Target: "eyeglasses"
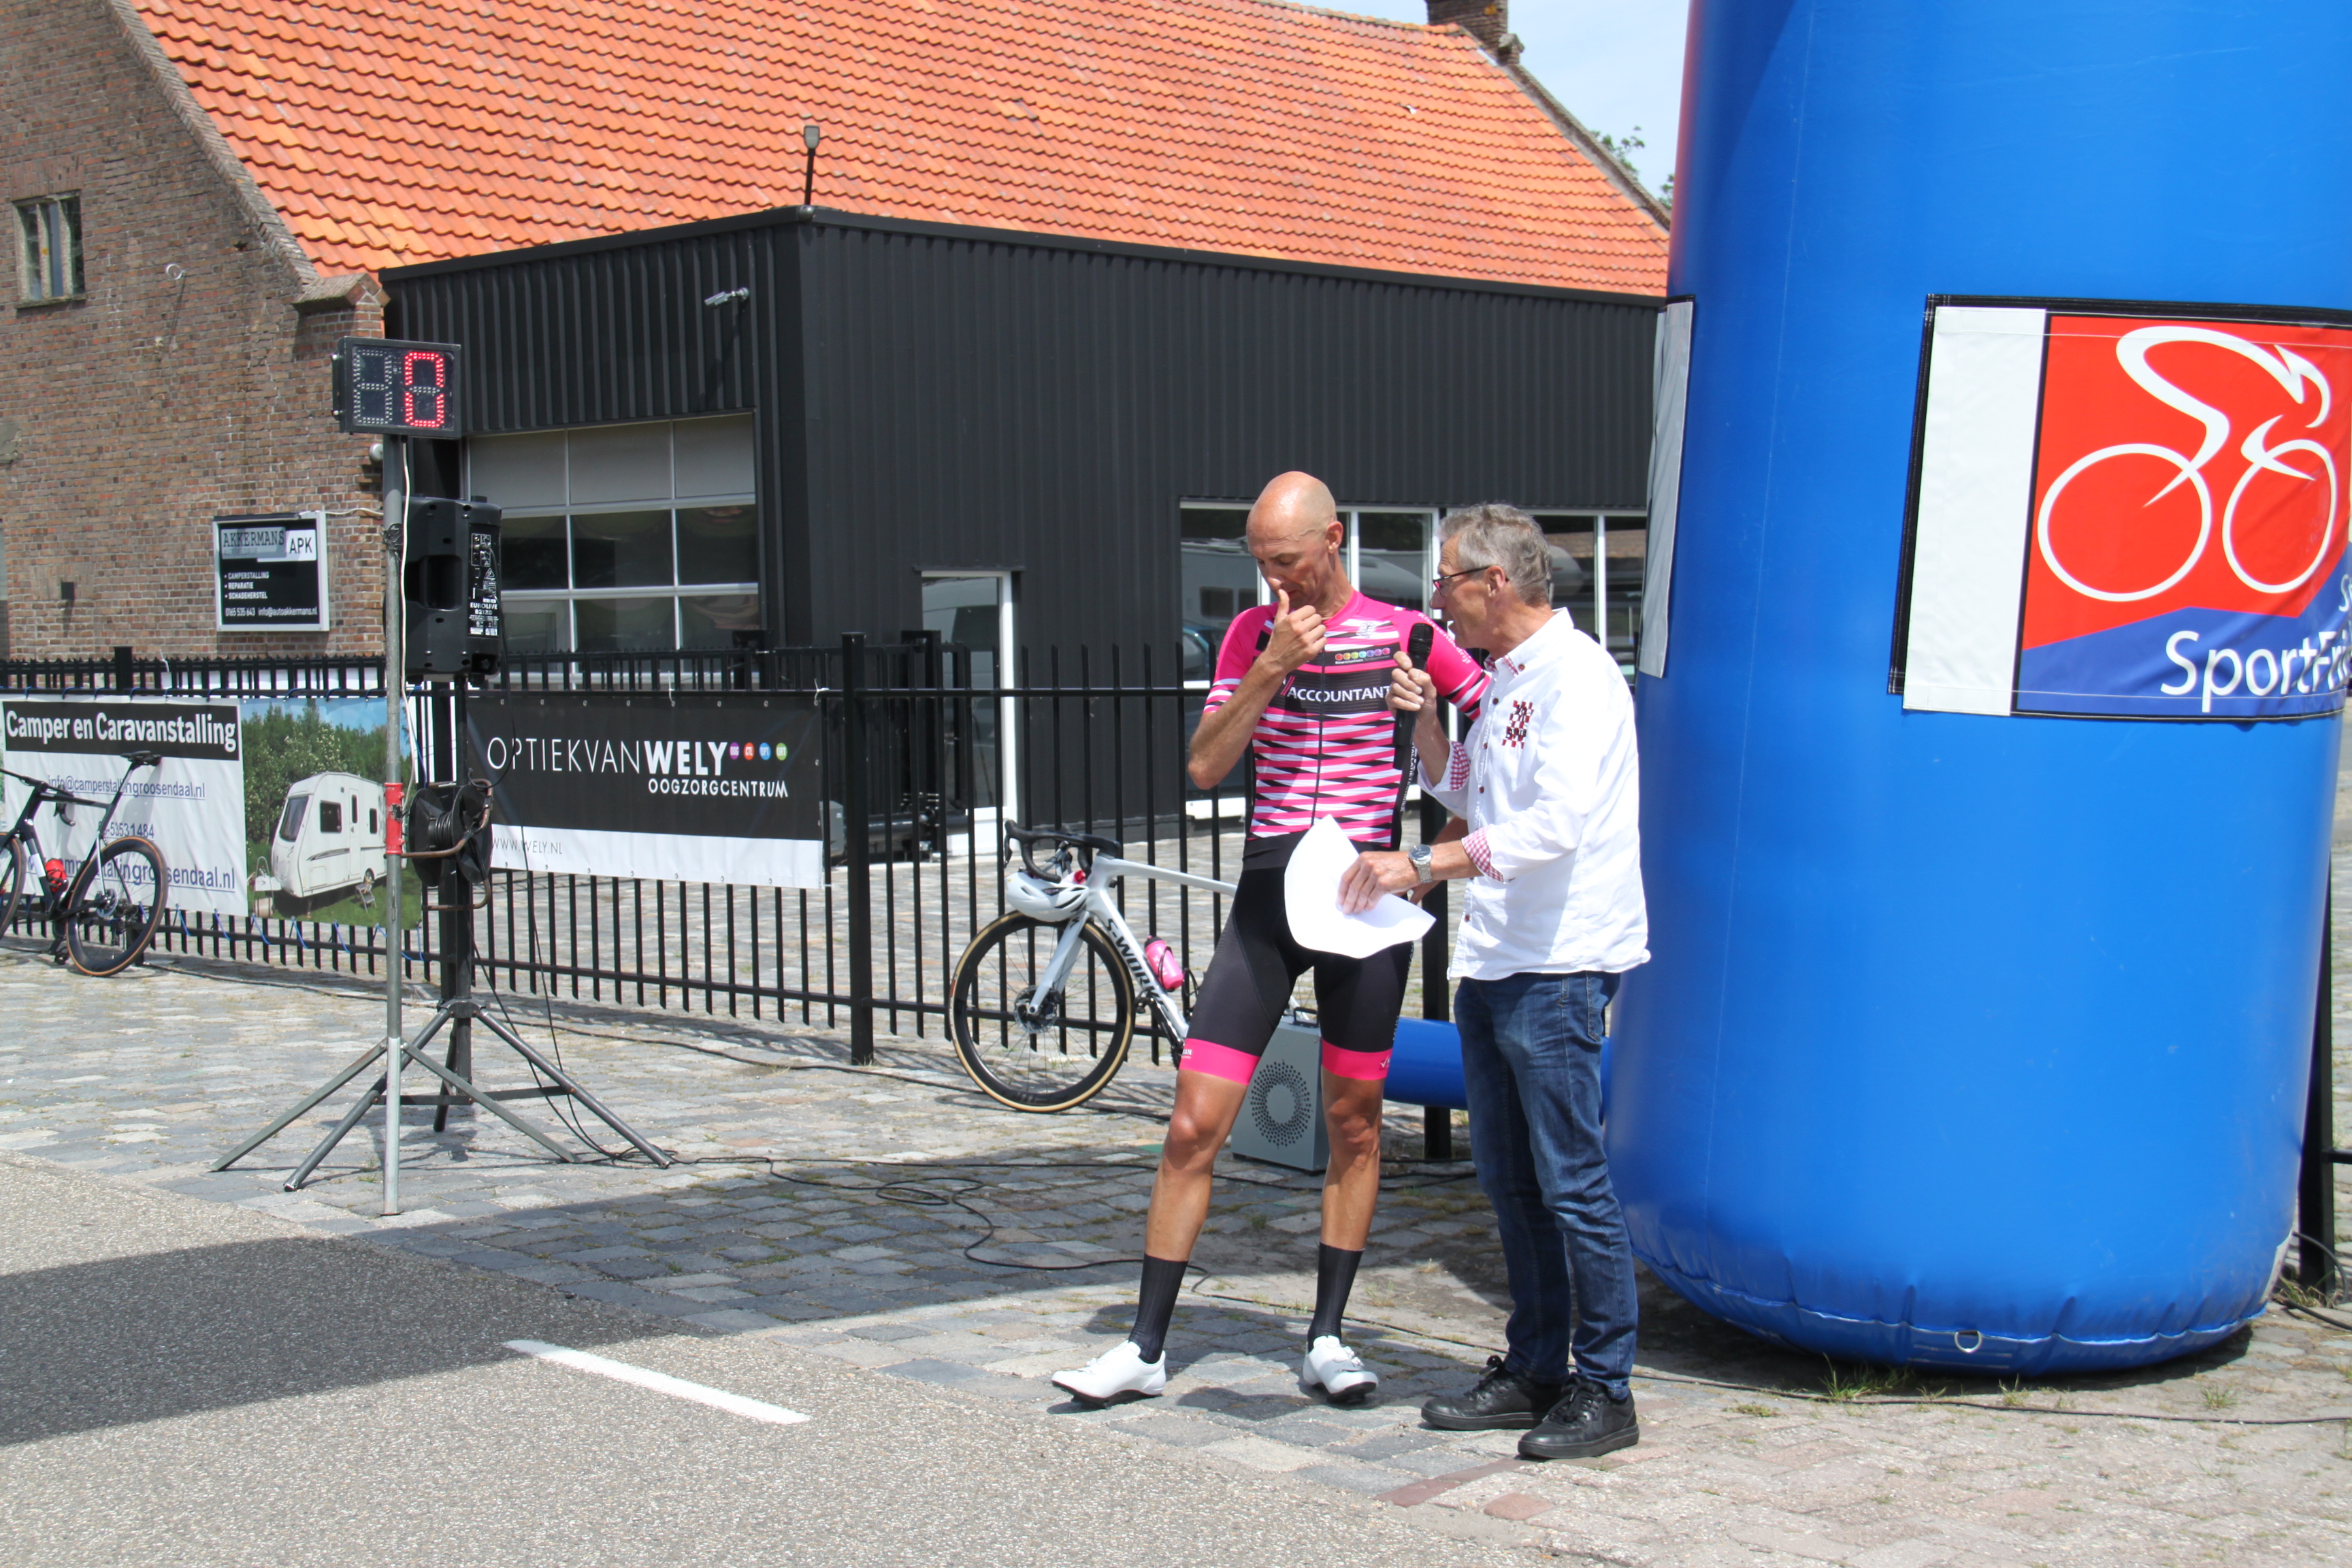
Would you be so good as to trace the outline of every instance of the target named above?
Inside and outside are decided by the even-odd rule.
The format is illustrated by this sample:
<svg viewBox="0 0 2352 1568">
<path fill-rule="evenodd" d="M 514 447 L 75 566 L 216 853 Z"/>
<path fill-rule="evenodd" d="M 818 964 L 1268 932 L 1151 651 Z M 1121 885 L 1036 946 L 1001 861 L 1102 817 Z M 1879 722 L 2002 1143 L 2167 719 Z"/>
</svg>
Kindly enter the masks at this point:
<svg viewBox="0 0 2352 1568">
<path fill-rule="evenodd" d="M 1477 574 L 1490 569 L 1487 565 L 1439 575 L 1432 580 L 1433 594 L 1443 592 L 1448 583 L 1454 579 Z"/>
</svg>

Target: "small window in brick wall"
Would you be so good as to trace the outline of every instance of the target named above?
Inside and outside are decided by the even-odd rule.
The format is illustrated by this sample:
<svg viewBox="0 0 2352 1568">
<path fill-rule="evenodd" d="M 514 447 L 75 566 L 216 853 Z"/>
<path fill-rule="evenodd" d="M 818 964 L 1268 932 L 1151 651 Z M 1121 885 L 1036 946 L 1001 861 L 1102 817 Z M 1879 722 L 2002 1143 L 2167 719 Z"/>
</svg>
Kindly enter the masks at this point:
<svg viewBox="0 0 2352 1568">
<path fill-rule="evenodd" d="M 20 237 L 19 279 L 21 298 L 27 302 L 40 302 L 79 297 L 84 290 L 83 258 L 78 195 L 47 196 L 16 204 Z"/>
</svg>

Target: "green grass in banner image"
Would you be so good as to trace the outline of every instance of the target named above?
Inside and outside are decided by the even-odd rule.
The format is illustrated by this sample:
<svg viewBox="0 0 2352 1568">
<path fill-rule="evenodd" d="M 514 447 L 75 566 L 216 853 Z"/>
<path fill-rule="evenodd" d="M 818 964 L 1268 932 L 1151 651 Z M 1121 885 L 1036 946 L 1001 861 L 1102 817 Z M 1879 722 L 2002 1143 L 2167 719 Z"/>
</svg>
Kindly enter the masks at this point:
<svg viewBox="0 0 2352 1568">
<path fill-rule="evenodd" d="M 253 914 L 381 927 L 386 900 L 383 784 L 384 704 L 378 699 L 243 700 L 243 742 L 249 898 Z M 423 907 L 423 890 L 413 867 L 403 865 L 403 925 L 415 927 Z"/>
</svg>

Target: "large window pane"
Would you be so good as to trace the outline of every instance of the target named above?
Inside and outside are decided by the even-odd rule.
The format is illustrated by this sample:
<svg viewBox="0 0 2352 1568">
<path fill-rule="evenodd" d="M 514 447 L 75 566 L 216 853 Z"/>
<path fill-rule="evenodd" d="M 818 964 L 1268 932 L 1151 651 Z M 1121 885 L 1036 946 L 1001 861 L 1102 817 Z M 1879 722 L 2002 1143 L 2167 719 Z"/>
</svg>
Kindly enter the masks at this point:
<svg viewBox="0 0 2352 1568">
<path fill-rule="evenodd" d="M 666 585 L 673 584 L 670 512 L 660 510 L 575 515 L 572 519 L 574 586 L 583 588 Z"/>
<path fill-rule="evenodd" d="M 682 508 L 677 510 L 678 581 L 682 584 L 729 584 L 758 581 L 756 509 L 747 504 L 738 506 Z"/>
<path fill-rule="evenodd" d="M 1183 679 L 1210 679 L 1215 657 L 1228 626 L 1241 611 L 1257 605 L 1262 578 L 1244 543 L 1247 508 L 1186 508 L 1181 513 L 1179 627 L 1181 639 L 1181 675 Z"/>
<path fill-rule="evenodd" d="M 664 422 L 574 430 L 569 433 L 570 499 L 573 503 L 668 499 L 672 493 L 670 425 Z"/>
<path fill-rule="evenodd" d="M 1647 539 L 1645 520 L 1638 517 L 1606 519 L 1606 613 L 1608 634 L 1606 647 L 1629 672 L 1633 667 L 1639 640 L 1642 601 L 1644 588 Z"/>
<path fill-rule="evenodd" d="M 627 652 L 668 650 L 676 647 L 675 601 L 667 596 L 656 598 L 581 599 L 574 603 L 579 652 Z"/>
<path fill-rule="evenodd" d="M 1431 520 L 1425 513 L 1366 511 L 1358 514 L 1358 588 L 1368 597 L 1385 603 L 1426 611 L 1428 589 L 1428 540 Z"/>
<path fill-rule="evenodd" d="M 561 430 L 517 435 L 473 437 L 467 442 L 472 492 L 507 509 L 541 506 L 562 507 L 570 501 L 565 469 L 566 437 Z"/>
<path fill-rule="evenodd" d="M 520 600 L 509 596 L 502 601 L 506 648 L 514 653 L 539 653 L 565 651 L 570 646 L 571 604 L 564 600 Z"/>
<path fill-rule="evenodd" d="M 561 589 L 570 586 L 564 517 L 506 517 L 503 526 L 502 549 L 503 586 L 508 590 Z"/>
<path fill-rule="evenodd" d="M 746 416 L 684 421 L 674 425 L 676 491 L 679 497 L 747 495 L 755 492 L 752 417 Z"/>
<path fill-rule="evenodd" d="M 1001 601 L 1004 580 L 992 574 L 962 576 L 937 575 L 925 577 L 921 586 L 924 629 L 939 633 L 945 643 L 962 645 L 971 650 L 974 686 L 994 687 L 1002 638 Z"/>
<path fill-rule="evenodd" d="M 687 648 L 726 648 L 760 646 L 762 618 L 757 595 L 690 596 L 680 598 L 680 647 Z"/>
<path fill-rule="evenodd" d="M 1570 610 L 1578 628 L 1598 638 L 1599 626 L 1594 592 L 1596 555 L 1599 541 L 1596 519 L 1589 516 L 1550 516 L 1538 518 L 1552 555 L 1553 605 Z"/>
</svg>

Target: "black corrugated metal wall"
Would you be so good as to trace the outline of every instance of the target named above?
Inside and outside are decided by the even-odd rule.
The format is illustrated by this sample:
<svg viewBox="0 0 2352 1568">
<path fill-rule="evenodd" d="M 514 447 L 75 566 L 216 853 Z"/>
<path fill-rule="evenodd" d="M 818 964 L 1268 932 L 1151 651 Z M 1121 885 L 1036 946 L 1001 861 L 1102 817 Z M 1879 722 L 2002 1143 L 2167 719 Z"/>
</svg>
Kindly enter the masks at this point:
<svg viewBox="0 0 2352 1568">
<path fill-rule="evenodd" d="M 1248 499 L 1273 473 L 1297 467 L 1320 474 L 1345 503 L 1419 507 L 1498 499 L 1544 508 L 1641 508 L 1645 501 L 1654 302 L 1388 276 L 819 214 L 813 222 L 786 213 L 390 273 L 395 334 L 467 345 L 474 430 L 508 431 L 756 410 L 770 616 L 779 641 L 827 641 L 848 629 L 887 635 L 919 624 L 919 572 L 927 567 L 1017 568 L 1024 642 L 1154 649 L 1159 668 L 1170 669 L 1178 589 L 1177 502 L 1186 498 Z M 751 299 L 710 307 L 706 298 L 740 286 Z"/>
</svg>

